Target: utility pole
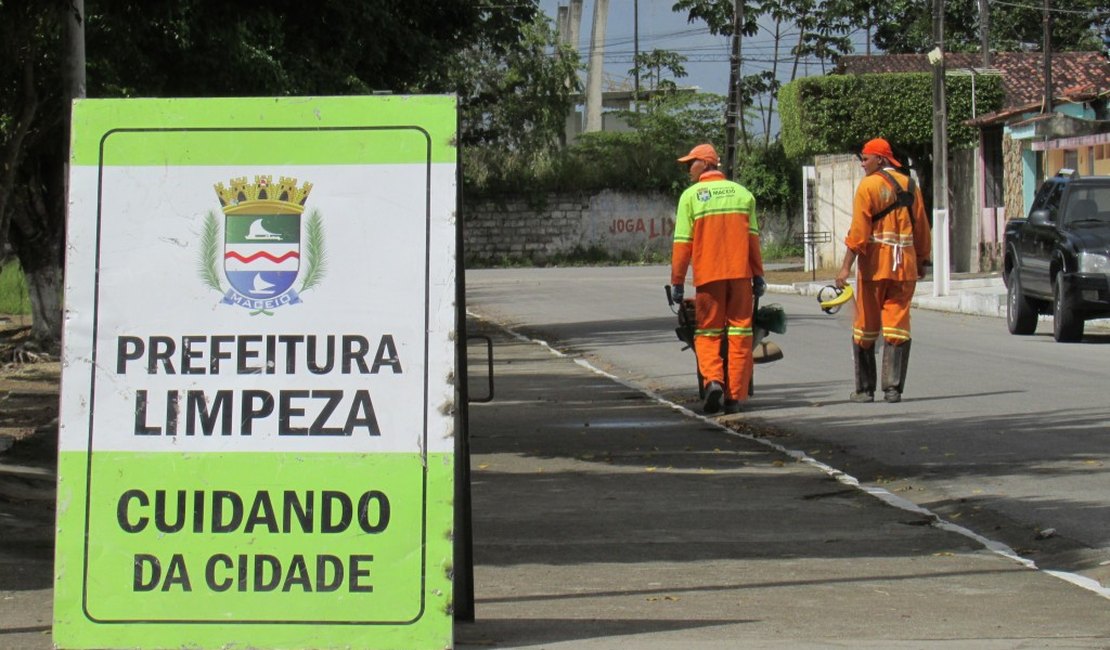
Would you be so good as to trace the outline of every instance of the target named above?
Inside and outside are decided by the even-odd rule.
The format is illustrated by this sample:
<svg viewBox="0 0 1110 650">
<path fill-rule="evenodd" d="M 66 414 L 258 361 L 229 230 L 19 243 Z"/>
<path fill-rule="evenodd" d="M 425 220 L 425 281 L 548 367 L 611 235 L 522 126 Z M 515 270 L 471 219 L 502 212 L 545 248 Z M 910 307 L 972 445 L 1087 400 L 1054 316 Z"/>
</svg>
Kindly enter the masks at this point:
<svg viewBox="0 0 1110 650">
<path fill-rule="evenodd" d="M 947 194 L 947 125 L 945 87 L 944 36 L 944 0 L 934 0 L 933 13 L 933 32 L 935 48 L 928 56 L 933 66 L 933 102 L 934 108 L 933 133 L 933 296 L 947 296 L 949 292 L 949 218 Z"/>
<path fill-rule="evenodd" d="M 634 64 L 634 89 L 633 100 L 635 104 L 635 110 L 639 113 L 640 87 L 639 52 L 638 23 L 638 14 L 639 0 L 634 0 L 634 56 L 633 60 Z"/>
<path fill-rule="evenodd" d="M 579 46 L 581 21 L 583 9 L 583 0 L 570 0 L 568 11 L 568 33 L 567 40 L 577 52 Z"/>
<path fill-rule="evenodd" d="M 581 0 L 578 0 L 579 6 L 577 16 L 573 16 L 574 9 L 573 4 L 569 6 L 559 5 L 557 9 L 556 27 L 558 44 L 562 47 L 570 47 L 577 50 L 578 46 L 577 38 L 578 26 L 573 22 L 581 18 Z M 566 148 L 568 140 L 567 127 L 565 123 L 558 136 L 560 150 Z M 564 82 L 565 87 L 569 89 L 577 86 L 577 72 L 571 72 Z M 557 54 L 560 58 L 562 54 L 560 50 Z M 580 122 L 576 130 L 581 128 Z"/>
<path fill-rule="evenodd" d="M 602 130 L 602 82 L 604 59 L 604 49 L 605 33 L 608 9 L 608 0 L 596 0 L 591 32 L 589 67 L 587 75 L 585 132 L 598 132 Z"/>
<path fill-rule="evenodd" d="M 740 91 L 741 67 L 741 31 L 744 20 L 744 0 L 734 0 L 734 8 L 730 63 L 730 74 L 726 112 L 726 152 L 723 171 L 727 179 L 734 179 L 737 144 L 737 122 L 740 121 L 742 130 Z"/>
<path fill-rule="evenodd" d="M 989 27 L 990 25 L 988 0 L 978 0 L 978 4 L 980 21 L 980 34 L 982 63 L 982 67 L 987 68 L 991 67 L 991 54 L 989 44 Z"/>
<path fill-rule="evenodd" d="M 1053 87 L 1051 71 L 1051 28 L 1052 18 L 1050 10 L 1050 0 L 1044 0 L 1043 7 L 1043 52 L 1044 86 L 1044 100 L 1042 106 L 1042 113 L 1048 114 L 1053 111 Z"/>
</svg>

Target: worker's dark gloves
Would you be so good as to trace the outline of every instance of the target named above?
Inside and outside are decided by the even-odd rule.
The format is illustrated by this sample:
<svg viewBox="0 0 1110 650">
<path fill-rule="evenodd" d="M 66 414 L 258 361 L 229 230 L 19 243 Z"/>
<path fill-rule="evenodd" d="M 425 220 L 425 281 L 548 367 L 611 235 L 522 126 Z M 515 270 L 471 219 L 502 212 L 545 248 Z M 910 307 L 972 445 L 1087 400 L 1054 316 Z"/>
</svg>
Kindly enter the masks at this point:
<svg viewBox="0 0 1110 650">
<path fill-rule="evenodd" d="M 762 276 L 755 276 L 752 281 L 753 295 L 758 298 L 762 296 L 765 292 L 766 284 Z"/>
<path fill-rule="evenodd" d="M 683 303 L 684 295 L 684 285 L 680 284 L 672 285 L 672 289 L 671 293 L 672 299 L 672 303 L 680 305 Z"/>
</svg>

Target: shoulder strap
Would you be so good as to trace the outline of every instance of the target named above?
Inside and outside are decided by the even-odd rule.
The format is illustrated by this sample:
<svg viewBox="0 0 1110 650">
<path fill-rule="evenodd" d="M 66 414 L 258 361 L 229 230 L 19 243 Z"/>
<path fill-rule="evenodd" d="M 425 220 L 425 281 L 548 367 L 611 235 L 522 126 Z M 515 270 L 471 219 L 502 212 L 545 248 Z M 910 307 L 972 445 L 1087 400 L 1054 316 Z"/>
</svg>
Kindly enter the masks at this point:
<svg viewBox="0 0 1110 650">
<path fill-rule="evenodd" d="M 907 189 L 903 190 L 890 173 L 883 169 L 877 170 L 891 187 L 895 195 L 894 201 L 888 206 L 872 215 L 872 223 L 879 221 L 892 211 L 901 207 L 912 208 L 915 198 L 915 184 L 912 176 L 908 176 L 908 184 Z M 912 226 L 912 212 L 910 221 Z"/>
</svg>

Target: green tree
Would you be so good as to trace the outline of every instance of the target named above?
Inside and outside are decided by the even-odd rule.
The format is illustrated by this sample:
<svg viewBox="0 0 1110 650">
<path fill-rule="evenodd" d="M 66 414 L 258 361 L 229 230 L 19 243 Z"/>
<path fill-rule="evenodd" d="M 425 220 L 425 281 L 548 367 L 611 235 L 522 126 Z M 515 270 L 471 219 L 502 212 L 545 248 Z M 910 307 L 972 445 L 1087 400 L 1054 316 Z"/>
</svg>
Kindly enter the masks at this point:
<svg viewBox="0 0 1110 650">
<path fill-rule="evenodd" d="M 534 46 L 528 30 L 539 13 L 535 1 L 496 4 L 426 0 L 378 0 L 371 2 L 320 0 L 311 4 L 282 0 L 260 3 L 241 0 L 87 0 L 85 26 L 89 97 L 172 96 L 246 96 L 360 94 L 381 90 L 399 93 L 458 91 L 470 115 L 499 117 L 517 129 L 521 113 L 504 110 L 496 93 L 482 92 L 479 80 L 466 85 L 456 74 L 468 50 L 479 45 L 490 59 L 520 56 Z M 61 27 L 68 3 L 51 0 L 0 0 L 0 157 L 0 251 L 13 249 L 27 277 L 33 306 L 33 337 L 44 346 L 55 347 L 60 338 L 61 314 L 57 308 L 63 259 L 65 204 L 66 114 L 61 95 Z M 535 132 L 551 131 L 551 115 L 539 119 Z M 549 105 L 556 113 L 565 91 L 558 91 Z M 488 140 L 479 125 L 469 133 Z M 550 85 L 536 91 L 550 92 Z"/>
<path fill-rule="evenodd" d="M 549 168 L 565 133 L 566 118 L 573 106 L 572 94 L 581 90 L 577 73 L 579 66 L 577 54 L 569 46 L 560 46 L 548 20 L 538 14 L 530 24 L 522 26 L 520 40 L 512 47 L 499 50 L 482 40 L 448 58 L 443 69 L 446 84 L 442 87 L 455 89 L 460 98 L 460 154 L 466 188 L 477 189 Z"/>
<path fill-rule="evenodd" d="M 795 0 L 786 4 L 788 11 L 792 9 L 796 17 L 794 22 L 798 32 L 798 44 L 792 49 L 795 65 L 791 80 L 796 79 L 796 67 L 799 62 L 808 58 L 815 58 L 820 61 L 824 73 L 827 64 L 835 62 L 838 57 L 855 51 L 849 34 L 854 28 L 847 15 L 843 14 L 835 2 L 807 0 Z"/>
<path fill-rule="evenodd" d="M 287 0 L 273 0 L 263 3 L 240 0 L 88 0 L 89 96 L 210 96 L 356 94 L 382 90 L 395 93 L 424 92 L 446 81 L 441 67 L 448 58 L 479 41 L 498 56 L 518 42 L 522 26 L 530 24 L 539 10 L 533 2 L 496 4 L 426 0 L 355 2 L 348 0 L 322 0 L 309 4 Z"/>
<path fill-rule="evenodd" d="M 784 61 L 790 64 L 789 82 L 796 78 L 803 61 L 817 59 L 823 66 L 833 63 L 839 56 L 853 52 L 850 34 L 855 28 L 843 5 L 831 0 L 761 0 L 744 4 L 744 37 L 756 36 L 761 30 L 771 36 L 772 60 L 769 69 L 741 76 L 739 97 L 744 123 L 755 121 L 762 127 L 764 149 L 770 145 L 776 95 L 782 84 L 779 63 Z M 689 22 L 704 21 L 713 34 L 729 35 L 732 31 L 732 21 L 735 4 L 732 0 L 678 0 L 673 6 L 673 12 L 687 12 Z M 740 149 L 748 149 L 753 143 L 746 141 L 740 143 Z M 741 65 L 745 58 L 741 47 Z M 788 49 L 789 57 L 784 57 L 783 52 Z M 852 0 L 838 0 L 848 4 Z"/>
<path fill-rule="evenodd" d="M 931 190 L 932 130 L 932 75 L 928 73 L 838 75 L 802 78 L 784 86 L 779 94 L 783 130 L 782 139 L 785 155 L 795 160 L 816 154 L 857 152 L 865 141 L 876 136 L 887 138 L 895 147 L 900 160 L 912 159 L 927 198 Z M 979 132 L 962 122 L 972 117 L 972 76 L 944 78 L 949 118 L 948 149 L 975 146 Z M 999 76 L 980 76 L 974 94 L 977 113 L 1000 109 L 1005 95 Z M 872 104 L 885 107 L 883 111 L 860 110 L 859 97 L 867 97 Z"/>
<path fill-rule="evenodd" d="M 734 0 L 676 0 L 671 8 L 673 12 L 686 12 L 690 23 L 700 20 L 706 24 L 712 34 L 725 35 L 731 35 L 735 5 Z M 741 33 L 746 36 L 753 36 L 757 34 L 759 29 L 758 20 L 763 11 L 762 6 L 758 3 L 750 4 L 745 0 L 744 5 L 744 25 Z"/>
<path fill-rule="evenodd" d="M 645 81 L 649 90 L 675 90 L 677 86 L 673 79 L 685 78 L 687 74 L 684 64 L 688 58 L 671 50 L 654 49 L 649 52 L 642 52 L 635 55 L 634 62 L 634 67 L 628 70 L 628 75 L 635 75 L 638 71 L 640 76 Z M 664 71 L 670 74 L 669 78 L 664 76 Z"/>
<path fill-rule="evenodd" d="M 801 181 L 801 165 L 798 160 L 788 158 L 780 141 L 776 141 L 766 146 L 756 147 L 740 152 L 737 163 L 737 180 L 757 197 L 758 214 L 762 220 L 764 215 L 777 215 L 786 220 L 785 233 L 796 232 L 796 219 L 799 214 L 802 194 Z"/>
<path fill-rule="evenodd" d="M 64 187 L 65 140 L 62 65 L 58 54 L 62 48 L 63 3 L 45 1 L 0 1 L 0 170 L 0 258 L 10 249 L 19 261 L 27 282 L 32 305 L 32 339 L 49 350 L 55 346 L 60 334 L 62 273 L 65 203 Z"/>
<path fill-rule="evenodd" d="M 864 33 L 865 54 L 869 55 L 872 53 L 871 48 L 876 31 L 886 18 L 885 9 L 887 3 L 883 0 L 826 0 L 825 5 L 826 11 L 831 15 L 841 18 L 846 25 L 851 25 L 853 31 L 860 31 Z"/>
<path fill-rule="evenodd" d="M 722 143 L 724 136 L 723 110 L 725 98 L 715 94 L 678 92 L 655 96 L 643 104 L 638 112 L 627 111 L 620 113 L 632 128 L 630 132 L 601 132 L 584 134 L 558 158 L 550 176 L 538 183 L 545 189 L 557 191 L 588 191 L 606 189 L 637 191 L 662 191 L 677 195 L 687 186 L 688 181 L 682 168 L 675 160 L 698 142 Z"/>
<path fill-rule="evenodd" d="M 925 52 L 933 48 L 931 0 L 891 0 L 880 4 L 851 3 L 860 6 L 873 6 L 876 14 L 874 44 L 882 50 L 891 53 Z M 1070 0 L 1066 3 L 1054 2 L 1051 11 L 1053 25 L 1051 35 L 1053 49 L 1059 51 L 1086 51 L 1099 49 L 1100 42 L 1094 27 L 1107 21 L 1106 0 Z M 1015 51 L 1023 49 L 1041 50 L 1043 42 L 1043 4 L 1034 2 L 991 6 L 989 17 L 989 40 L 992 50 Z M 980 51 L 980 20 L 977 0 L 945 0 L 944 42 L 946 51 Z"/>
<path fill-rule="evenodd" d="M 740 83 L 739 94 L 740 105 L 744 108 L 743 112 L 746 122 L 756 118 L 762 124 L 764 136 L 763 146 L 767 146 L 770 140 L 771 118 L 774 111 L 774 100 L 775 94 L 781 86 L 781 82 L 776 78 L 775 70 L 767 70 L 749 75 L 744 75 Z M 750 147 L 751 142 L 745 142 L 741 148 L 746 149 Z"/>
</svg>

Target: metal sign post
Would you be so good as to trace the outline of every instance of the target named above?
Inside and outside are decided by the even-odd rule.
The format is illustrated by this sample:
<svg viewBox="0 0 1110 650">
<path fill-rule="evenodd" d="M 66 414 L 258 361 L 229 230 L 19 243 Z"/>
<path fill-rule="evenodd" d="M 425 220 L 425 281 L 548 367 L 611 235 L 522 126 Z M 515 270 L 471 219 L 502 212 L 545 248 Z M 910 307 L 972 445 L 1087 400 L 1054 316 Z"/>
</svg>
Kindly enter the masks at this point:
<svg viewBox="0 0 1110 650">
<path fill-rule="evenodd" d="M 813 273 L 812 279 L 816 281 L 816 273 L 818 257 L 816 251 L 818 244 L 827 243 L 831 242 L 831 233 L 827 231 L 810 231 L 795 235 L 795 241 L 807 247 L 807 252 L 806 265 Z"/>
</svg>

